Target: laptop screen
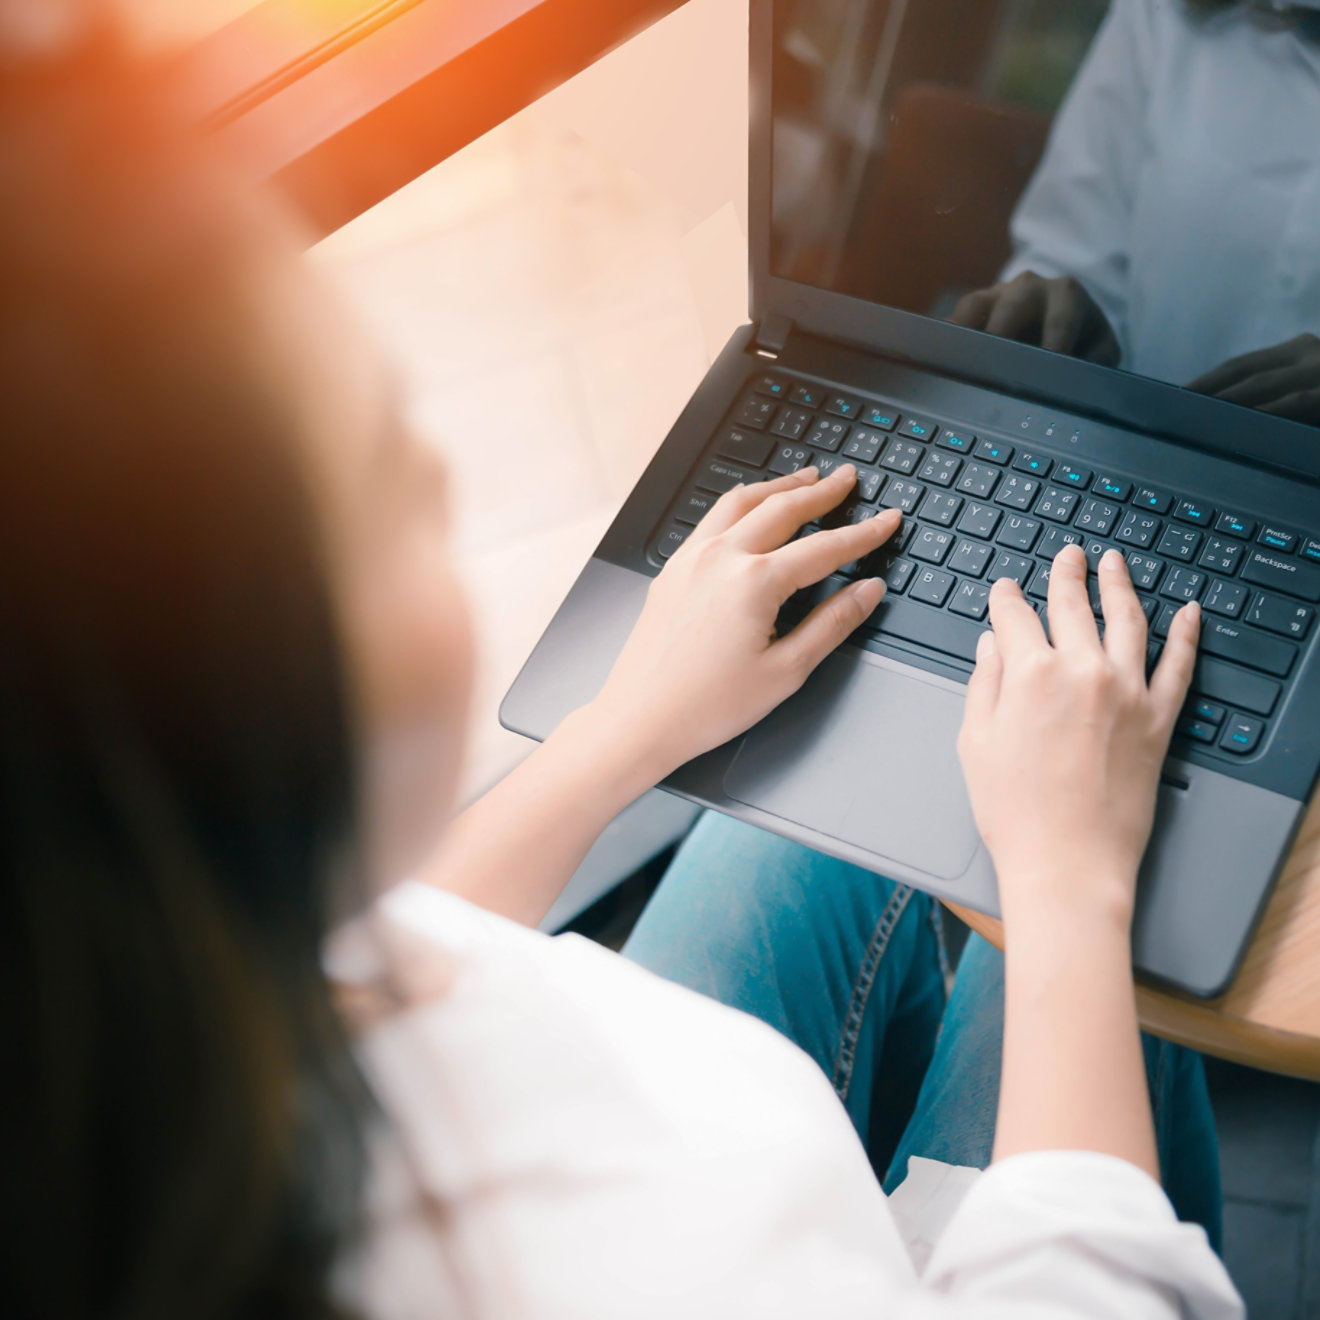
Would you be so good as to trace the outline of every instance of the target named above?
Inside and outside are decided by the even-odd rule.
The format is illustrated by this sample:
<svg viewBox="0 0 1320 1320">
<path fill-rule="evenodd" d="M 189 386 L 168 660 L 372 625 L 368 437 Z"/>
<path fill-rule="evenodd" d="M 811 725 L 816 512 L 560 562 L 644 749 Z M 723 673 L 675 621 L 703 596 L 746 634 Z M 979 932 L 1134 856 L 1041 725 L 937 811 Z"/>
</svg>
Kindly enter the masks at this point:
<svg viewBox="0 0 1320 1320">
<path fill-rule="evenodd" d="M 779 0 L 774 6 L 772 271 L 775 275 L 1115 367 L 1320 427 L 1320 0 Z"/>
</svg>

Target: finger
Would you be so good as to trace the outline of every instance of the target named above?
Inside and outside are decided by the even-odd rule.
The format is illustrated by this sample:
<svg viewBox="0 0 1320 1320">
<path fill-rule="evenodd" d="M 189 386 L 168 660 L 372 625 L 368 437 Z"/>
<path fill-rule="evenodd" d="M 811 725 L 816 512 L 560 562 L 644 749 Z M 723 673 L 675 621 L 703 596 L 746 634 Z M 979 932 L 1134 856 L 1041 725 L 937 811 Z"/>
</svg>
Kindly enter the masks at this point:
<svg viewBox="0 0 1320 1320">
<path fill-rule="evenodd" d="M 1088 300 L 1075 284 L 1065 281 L 1050 283 L 1047 289 L 1044 320 L 1041 336 L 1041 347 L 1056 352 L 1070 355 L 1076 353 L 1086 317 Z"/>
<path fill-rule="evenodd" d="M 1102 609 L 1105 623 L 1104 649 L 1119 668 L 1144 685 L 1147 635 L 1147 621 L 1139 599 L 1133 587 L 1126 562 L 1119 550 L 1111 549 L 1101 559 L 1098 571 Z"/>
<path fill-rule="evenodd" d="M 876 578 L 865 578 L 837 592 L 815 607 L 799 625 L 772 646 L 771 651 L 785 661 L 789 667 L 804 679 L 828 655 L 852 634 L 871 614 L 883 598 L 886 590 L 884 582 Z"/>
<path fill-rule="evenodd" d="M 1121 347 L 1115 334 L 1103 312 L 1096 308 L 1094 313 L 1095 323 L 1088 326 L 1077 354 L 1084 359 L 1101 365 L 1113 367 L 1118 365 L 1121 359 Z"/>
<path fill-rule="evenodd" d="M 968 684 L 964 716 L 964 727 L 976 729 L 990 720 L 998 702 L 1003 673 L 1003 660 L 993 631 L 987 630 L 979 638 L 976 653 L 976 666 Z"/>
<path fill-rule="evenodd" d="M 1049 643 L 1036 610 L 1026 601 L 1019 586 L 1012 578 L 1002 578 L 991 589 L 989 600 L 989 613 L 996 637 L 996 648 L 1006 668 L 1012 667 L 1033 650 L 1048 649 Z"/>
<path fill-rule="evenodd" d="M 795 591 L 818 582 L 844 565 L 867 556 L 879 548 L 897 531 L 902 519 L 901 510 L 886 509 L 859 523 L 819 532 L 795 541 L 774 552 L 771 557 L 782 575 L 781 582 L 785 599 Z"/>
<path fill-rule="evenodd" d="M 819 480 L 819 473 L 813 465 L 770 481 L 747 486 L 737 486 L 720 497 L 703 518 L 688 539 L 690 543 L 705 540 L 726 531 L 773 496 L 816 484 Z"/>
<path fill-rule="evenodd" d="M 1187 388 L 1193 391 L 1216 396 L 1253 375 L 1287 365 L 1292 359 L 1287 345 L 1277 345 L 1268 348 L 1251 352 L 1229 360 L 1190 383 Z"/>
<path fill-rule="evenodd" d="M 1218 397 L 1226 401 L 1252 407 L 1262 406 L 1316 385 L 1318 372 L 1313 364 L 1297 364 L 1284 368 L 1262 372 L 1219 392 Z"/>
<path fill-rule="evenodd" d="M 1080 547 L 1073 545 L 1064 548 L 1054 559 L 1051 570 L 1047 597 L 1051 639 L 1055 649 L 1099 648 L 1099 635 L 1092 612 L 1086 588 L 1088 568 L 1086 557 Z"/>
<path fill-rule="evenodd" d="M 1170 733 L 1186 698 L 1195 667 L 1201 622 L 1201 610 L 1198 603 L 1192 601 L 1176 614 L 1171 624 L 1160 661 L 1150 681 L 1150 693 L 1163 728 Z"/>
<path fill-rule="evenodd" d="M 993 309 L 998 294 L 996 289 L 985 289 L 966 295 L 958 301 L 949 319 L 952 324 L 977 330 L 983 330 Z"/>
<path fill-rule="evenodd" d="M 1313 425 L 1320 425 L 1320 387 L 1297 392 L 1264 406 L 1263 410 L 1272 414 Z"/>
<path fill-rule="evenodd" d="M 985 328 L 988 333 L 1004 338 L 1026 342 L 1037 342 L 1043 317 L 1045 297 L 1041 282 L 1034 280 L 1029 283 L 1011 284 L 1005 288 L 992 313 Z"/>
<path fill-rule="evenodd" d="M 803 525 L 820 518 L 835 508 L 850 494 L 856 483 L 856 471 L 852 464 L 842 464 L 823 479 L 803 487 L 776 493 L 750 510 L 727 530 L 733 544 L 751 553 L 766 553 L 779 548 L 792 538 Z"/>
</svg>

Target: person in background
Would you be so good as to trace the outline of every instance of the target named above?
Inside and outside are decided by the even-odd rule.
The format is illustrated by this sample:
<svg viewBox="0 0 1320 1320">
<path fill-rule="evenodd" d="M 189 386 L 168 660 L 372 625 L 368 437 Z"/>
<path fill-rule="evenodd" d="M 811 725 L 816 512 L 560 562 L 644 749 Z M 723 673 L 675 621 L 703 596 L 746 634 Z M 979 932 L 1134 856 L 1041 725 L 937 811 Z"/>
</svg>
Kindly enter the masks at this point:
<svg viewBox="0 0 1320 1320">
<path fill-rule="evenodd" d="M 1115 0 L 1054 124 L 1045 155 L 1013 218 L 1014 254 L 994 287 L 964 296 L 951 317 L 956 323 L 1152 377 L 1307 423 L 1320 425 L 1320 4 L 1315 0 Z"/>
<path fill-rule="evenodd" d="M 1160 765 L 1193 668 L 1198 610 L 1182 610 L 1148 684 L 1144 618 L 1119 555 L 1100 565 L 1106 637 L 1096 635 L 1080 552 L 1060 556 L 1051 583 L 1052 643 L 1012 582 L 996 584 L 960 745 L 976 816 L 999 871 L 1009 954 L 966 957 L 931 1067 L 944 996 L 928 899 L 770 839 L 706 828 L 684 851 L 686 876 L 639 932 L 634 959 L 721 958 L 789 1010 L 785 1027 L 831 1023 L 833 1076 L 818 1048 L 585 941 L 531 931 L 614 813 L 683 762 L 743 731 L 790 694 L 881 600 L 881 581 L 859 581 L 780 637 L 774 621 L 788 594 L 884 543 L 897 515 L 796 540 L 798 530 L 845 499 L 854 474 L 806 472 L 725 495 L 660 576 L 605 688 L 498 788 L 450 822 L 475 660 L 447 543 L 446 472 L 401 420 L 394 380 L 298 258 L 299 234 L 155 109 L 141 74 L 96 25 L 68 49 L 7 67 L 0 81 L 0 385 L 5 461 L 0 491 L 0 983 L 5 1177 L 0 1182 L 0 1294 L 13 1320 L 311 1320 L 332 1317 L 815 1317 L 1240 1317 L 1241 1305 L 1208 1239 L 1219 1213 L 1215 1146 L 1198 1062 L 1138 1038 L 1129 939 L 1136 871 L 1151 827 Z M 863 1141 L 876 1115 L 899 1128 L 885 1196 Z M 776 959 L 789 948 L 850 984 L 851 998 Z M 910 1120 L 893 1105 L 887 1078 L 910 1074 L 922 1091 Z"/>
</svg>

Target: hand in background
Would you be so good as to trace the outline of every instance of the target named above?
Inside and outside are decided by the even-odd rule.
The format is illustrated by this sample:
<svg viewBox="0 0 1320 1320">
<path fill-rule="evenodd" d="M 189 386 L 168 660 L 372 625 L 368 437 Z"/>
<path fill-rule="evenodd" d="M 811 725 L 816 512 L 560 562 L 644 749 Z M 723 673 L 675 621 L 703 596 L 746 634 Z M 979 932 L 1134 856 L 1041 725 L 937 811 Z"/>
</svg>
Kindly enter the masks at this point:
<svg viewBox="0 0 1320 1320">
<path fill-rule="evenodd" d="M 955 324 L 1109 366 L 1118 365 L 1121 347 L 1104 313 L 1078 281 L 1068 277 L 1050 279 L 1025 271 L 1010 282 L 965 295 L 956 306 L 950 319 Z"/>
<path fill-rule="evenodd" d="M 1199 633 L 1199 606 L 1184 606 L 1172 624 L 1161 660 L 1148 685 L 1146 675 L 1147 624 L 1121 554 L 1110 550 L 1101 561 L 1098 572 L 1106 630 L 1102 644 L 1086 592 L 1087 561 L 1078 547 L 1068 547 L 1055 559 L 1049 587 L 1050 640 L 1036 612 L 1009 578 L 996 583 L 989 602 L 995 633 L 986 635 L 969 688 L 959 750 L 976 819 L 996 867 L 1009 945 L 1018 918 L 1055 923 L 1060 935 L 1086 929 L 1085 918 L 1113 916 L 1127 930 L 1131 920 L 1136 875 L 1151 832 L 1162 763 L 1191 679 Z"/>
<path fill-rule="evenodd" d="M 898 528 L 902 515 L 889 509 L 863 522 L 793 540 L 800 528 L 838 506 L 853 489 L 856 472 L 846 464 L 820 480 L 814 468 L 773 481 L 728 492 L 713 507 L 651 585 L 642 614 L 593 708 L 606 712 L 657 781 L 682 764 L 744 732 L 798 689 L 815 667 L 869 616 L 883 597 L 884 582 L 865 577 L 822 602 L 789 635 L 776 637 L 776 617 L 790 595 L 879 548 Z"/>
<path fill-rule="evenodd" d="M 1313 334 L 1303 334 L 1281 344 L 1232 359 L 1192 382 L 1188 389 L 1313 425 L 1320 425 L 1320 338 Z"/>
</svg>

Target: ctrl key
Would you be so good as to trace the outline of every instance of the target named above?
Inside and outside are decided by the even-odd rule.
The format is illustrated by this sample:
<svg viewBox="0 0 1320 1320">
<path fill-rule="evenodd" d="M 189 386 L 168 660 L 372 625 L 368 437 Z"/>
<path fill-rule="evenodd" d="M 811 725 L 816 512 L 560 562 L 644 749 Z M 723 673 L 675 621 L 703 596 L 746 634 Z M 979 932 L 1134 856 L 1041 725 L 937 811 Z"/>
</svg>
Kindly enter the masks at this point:
<svg viewBox="0 0 1320 1320">
<path fill-rule="evenodd" d="M 669 524 L 657 539 L 655 546 L 656 553 L 662 559 L 666 560 L 674 554 L 686 540 L 693 528 L 676 520 Z"/>
<path fill-rule="evenodd" d="M 1245 716 L 1233 716 L 1228 722 L 1219 744 L 1222 749 L 1238 755 L 1246 755 L 1255 750 L 1259 743 L 1264 730 L 1264 725 L 1262 721 Z"/>
</svg>

